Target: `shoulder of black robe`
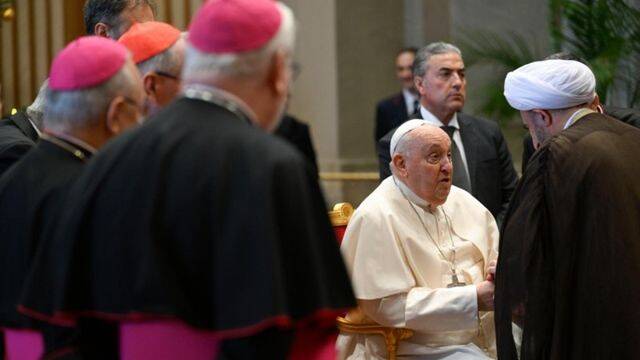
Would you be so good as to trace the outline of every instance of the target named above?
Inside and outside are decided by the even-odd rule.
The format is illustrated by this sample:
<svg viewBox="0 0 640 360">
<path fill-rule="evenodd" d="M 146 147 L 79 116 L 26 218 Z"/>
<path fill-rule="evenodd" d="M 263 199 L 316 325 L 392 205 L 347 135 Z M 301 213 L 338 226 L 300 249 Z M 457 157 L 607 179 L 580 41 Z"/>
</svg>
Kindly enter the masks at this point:
<svg viewBox="0 0 640 360">
<path fill-rule="evenodd" d="M 20 112 L 10 117 L 4 118 L 0 121 L 0 176 L 15 163 L 31 149 L 35 146 L 35 142 L 37 139 L 37 132 L 34 140 L 31 132 L 27 131 L 29 127 L 34 134 L 35 130 L 30 124 L 26 114 Z"/>
<path fill-rule="evenodd" d="M 178 318 L 195 327 L 219 332 L 223 335 L 242 336 L 273 326 L 290 326 L 302 320 L 327 317 L 333 325 L 336 313 L 355 305 L 350 283 L 328 217 L 316 177 L 298 153 L 281 140 L 250 126 L 243 120 L 221 107 L 197 100 L 182 99 L 175 102 L 141 127 L 114 140 L 94 158 L 72 190 L 58 230 L 41 247 L 22 300 L 22 311 L 59 323 L 71 323 L 76 315 L 91 314 L 114 319 L 133 319 L 164 316 Z"/>
<path fill-rule="evenodd" d="M 519 187 L 505 224 L 496 280 L 496 326 L 500 359 L 514 359 L 511 335 L 511 322 L 514 312 L 523 315 L 523 333 L 521 359 L 627 359 L 640 358 L 640 282 L 636 281 L 640 276 L 640 183 L 637 179 L 640 167 L 636 157 L 640 150 L 640 130 L 600 114 L 589 114 L 554 138 L 534 155 Z"/>
<path fill-rule="evenodd" d="M 24 280 L 27 275 L 31 261 L 38 245 L 40 233 L 47 222 L 51 221 L 59 211 L 60 198 L 69 185 L 78 175 L 84 164 L 69 152 L 47 141 L 40 141 L 38 145 L 0 178 L 0 233 L 2 237 L 0 244 L 0 326 L 19 328 L 35 326 L 30 320 L 17 312 L 18 301 Z"/>
<path fill-rule="evenodd" d="M 280 123 L 275 132 L 275 134 L 286 140 L 304 155 L 308 161 L 309 165 L 313 167 L 313 169 L 317 174 L 318 170 L 316 155 L 310 133 L 310 129 L 308 125 L 288 114 L 285 114 L 282 118 Z"/>
</svg>

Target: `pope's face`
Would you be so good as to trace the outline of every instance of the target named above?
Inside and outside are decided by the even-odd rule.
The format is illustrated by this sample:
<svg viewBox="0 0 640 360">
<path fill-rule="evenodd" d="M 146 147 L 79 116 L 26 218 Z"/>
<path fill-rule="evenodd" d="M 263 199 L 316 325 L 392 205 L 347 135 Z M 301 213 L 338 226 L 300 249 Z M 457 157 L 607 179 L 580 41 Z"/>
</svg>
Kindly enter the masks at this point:
<svg viewBox="0 0 640 360">
<path fill-rule="evenodd" d="M 441 205 L 446 201 L 451 187 L 453 170 L 451 161 L 450 140 L 447 134 L 438 128 L 426 132 L 422 131 L 418 136 L 420 136 L 420 141 L 408 155 L 406 161 L 405 184 L 418 196 L 433 206 L 437 206 Z M 415 130 L 420 131 L 424 129 L 419 128 Z"/>
</svg>

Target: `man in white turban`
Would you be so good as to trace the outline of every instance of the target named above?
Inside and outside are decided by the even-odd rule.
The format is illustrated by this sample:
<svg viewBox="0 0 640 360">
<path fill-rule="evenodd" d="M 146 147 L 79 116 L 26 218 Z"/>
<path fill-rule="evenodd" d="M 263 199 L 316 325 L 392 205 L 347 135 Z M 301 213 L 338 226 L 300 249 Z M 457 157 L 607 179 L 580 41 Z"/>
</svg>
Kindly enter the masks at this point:
<svg viewBox="0 0 640 360">
<path fill-rule="evenodd" d="M 519 110 L 537 148 L 514 194 L 503 227 L 496 281 L 496 327 L 499 359 L 518 359 L 516 344 L 521 343 L 519 359 L 640 359 L 640 264 L 640 164 L 636 158 L 640 152 L 640 130 L 595 111 L 595 77 L 588 67 L 576 61 L 564 60 L 546 60 L 526 65 L 506 75 L 504 94 L 511 106 Z M 514 336 L 514 324 L 523 329 L 520 335 Z"/>
<path fill-rule="evenodd" d="M 358 300 L 360 313 L 350 313 L 349 321 L 367 324 L 376 323 L 387 327 L 406 328 L 414 331 L 414 336 L 400 342 L 397 354 L 403 358 L 420 359 L 488 359 L 495 350 L 493 319 L 493 267 L 497 254 L 498 229 L 491 213 L 469 193 L 452 185 L 451 139 L 443 130 L 422 120 L 409 120 L 397 129 L 390 142 L 392 176 L 388 177 L 360 205 L 349 222 L 341 248 Z M 378 335 L 358 335 L 343 333 L 337 342 L 343 359 L 387 359 L 387 351 L 382 337 Z"/>
</svg>

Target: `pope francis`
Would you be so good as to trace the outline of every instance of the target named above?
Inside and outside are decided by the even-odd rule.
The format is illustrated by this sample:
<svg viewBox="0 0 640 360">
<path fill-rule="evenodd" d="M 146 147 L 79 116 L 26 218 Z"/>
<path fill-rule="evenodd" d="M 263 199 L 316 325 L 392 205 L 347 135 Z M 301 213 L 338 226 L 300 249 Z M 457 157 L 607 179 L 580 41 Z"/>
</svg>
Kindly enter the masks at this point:
<svg viewBox="0 0 640 360">
<path fill-rule="evenodd" d="M 398 359 L 488 359 L 495 355 L 495 341 L 493 321 L 493 284 L 498 245 L 498 229 L 490 212 L 467 192 L 451 184 L 453 167 L 451 162 L 450 139 L 444 131 L 421 120 L 410 120 L 399 127 L 392 138 L 390 145 L 392 176 L 383 181 L 374 192 L 367 197 L 355 212 L 347 228 L 341 249 L 351 277 L 361 312 L 357 319 L 352 316 L 349 320 L 368 324 L 375 323 L 388 327 L 407 328 L 415 332 L 412 337 L 399 343 L 397 353 Z M 342 333 L 336 344 L 342 359 L 385 359 L 387 354 L 383 336 Z"/>
</svg>

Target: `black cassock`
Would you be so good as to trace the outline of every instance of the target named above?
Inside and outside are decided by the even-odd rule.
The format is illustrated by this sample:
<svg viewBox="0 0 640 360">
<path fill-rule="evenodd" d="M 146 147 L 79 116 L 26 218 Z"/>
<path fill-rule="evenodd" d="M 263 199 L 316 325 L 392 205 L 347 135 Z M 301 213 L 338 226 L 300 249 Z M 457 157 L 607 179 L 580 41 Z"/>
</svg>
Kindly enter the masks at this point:
<svg viewBox="0 0 640 360">
<path fill-rule="evenodd" d="M 18 300 L 32 260 L 36 252 L 43 228 L 51 225 L 60 209 L 60 205 L 65 192 L 69 186 L 79 175 L 84 165 L 84 160 L 92 155 L 87 151 L 61 139 L 42 139 L 38 144 L 0 178 L 0 327 L 19 328 L 37 328 L 57 338 L 67 331 L 33 321 L 17 312 Z M 45 336 L 47 348 L 51 350 L 64 344 L 50 343 L 51 337 Z"/>
<path fill-rule="evenodd" d="M 291 329 L 304 321 L 326 321 L 325 326 L 334 326 L 335 315 L 355 304 L 349 280 L 328 217 L 316 175 L 302 157 L 285 142 L 252 126 L 241 112 L 205 101 L 181 98 L 139 128 L 121 136 L 106 146 L 91 162 L 71 191 L 57 231 L 44 243 L 42 251 L 37 258 L 22 301 L 24 311 L 56 323 L 68 322 L 81 314 L 90 314 L 112 319 L 137 319 L 162 315 L 180 319 L 192 326 L 232 337 L 250 334 L 266 328 Z"/>
<path fill-rule="evenodd" d="M 640 176 L 640 130 L 601 114 L 589 114 L 542 146 L 534 155 L 519 184 L 504 223 L 496 279 L 495 309 L 499 359 L 516 359 L 511 322 L 519 323 L 523 328 L 521 359 L 640 359 Z"/>
</svg>

